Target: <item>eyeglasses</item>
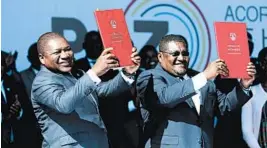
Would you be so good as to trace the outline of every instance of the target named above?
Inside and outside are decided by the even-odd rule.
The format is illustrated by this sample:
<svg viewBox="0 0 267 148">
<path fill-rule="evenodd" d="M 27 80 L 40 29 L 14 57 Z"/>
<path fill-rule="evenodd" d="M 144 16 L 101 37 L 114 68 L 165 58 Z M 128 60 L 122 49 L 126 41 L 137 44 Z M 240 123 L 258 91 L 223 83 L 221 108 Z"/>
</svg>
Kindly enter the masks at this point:
<svg viewBox="0 0 267 148">
<path fill-rule="evenodd" d="M 181 52 L 177 51 L 170 53 L 172 52 L 160 51 L 161 52 L 166 53 L 173 56 L 173 57 L 177 57 L 181 55 L 180 54 L 183 56 L 189 56 L 189 52 L 187 51 L 183 51 Z"/>
</svg>

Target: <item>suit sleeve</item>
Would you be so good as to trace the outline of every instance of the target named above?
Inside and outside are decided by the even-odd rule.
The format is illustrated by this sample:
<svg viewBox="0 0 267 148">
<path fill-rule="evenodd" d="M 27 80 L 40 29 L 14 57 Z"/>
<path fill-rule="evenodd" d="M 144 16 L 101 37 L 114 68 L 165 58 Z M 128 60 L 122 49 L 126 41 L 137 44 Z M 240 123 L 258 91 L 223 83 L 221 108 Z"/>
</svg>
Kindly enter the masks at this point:
<svg viewBox="0 0 267 148">
<path fill-rule="evenodd" d="M 218 89 L 214 91 L 217 93 L 217 109 L 216 111 L 217 115 L 221 116 L 228 112 L 229 112 L 235 109 L 236 108 L 241 108 L 252 96 L 251 91 L 249 95 L 246 94 L 242 89 L 238 83 L 230 92 L 226 94 L 227 93 L 223 93 Z M 216 87 L 214 83 L 210 82 L 213 88 L 214 89 L 216 89 Z"/>
<path fill-rule="evenodd" d="M 242 108 L 241 120 L 242 128 L 243 138 L 249 147 L 256 148 L 260 148 L 260 146 L 259 146 L 257 138 L 254 136 L 253 131 L 253 127 L 252 120 L 253 122 L 252 115 L 253 117 L 252 111 L 251 100 L 249 100 Z"/>
<path fill-rule="evenodd" d="M 185 80 L 181 82 L 177 83 L 177 82 L 170 85 L 168 85 L 164 77 L 163 77 L 159 75 L 153 75 L 154 85 L 153 84 L 155 93 L 156 92 L 158 99 L 158 103 L 165 107 L 172 108 L 176 106 L 178 104 L 185 101 L 186 99 L 190 98 L 195 94 L 196 94 L 192 80 L 192 79 Z M 139 96 L 143 96 L 145 92 L 147 87 L 148 81 L 151 75 L 151 72 L 146 71 L 142 73 L 141 73 L 137 80 L 137 84 L 136 84 L 138 95 Z M 149 98 L 144 98 L 147 99 Z"/>
<path fill-rule="evenodd" d="M 116 75 L 116 77 L 106 82 L 101 82 L 98 86 L 96 90 L 99 97 L 104 98 L 112 97 L 116 97 L 128 90 L 130 90 L 130 85 L 128 85 L 126 81 L 125 81 L 120 73 Z"/>
<path fill-rule="evenodd" d="M 81 102 L 83 98 L 89 98 L 85 96 L 87 96 L 95 90 L 97 86 L 94 83 L 90 78 L 89 76 L 85 74 L 85 75 L 80 78 L 76 83 L 75 85 L 67 89 L 66 89 L 61 85 L 54 80 L 53 81 L 53 77 L 48 78 L 50 77 L 45 76 L 37 78 L 32 87 L 32 94 L 34 101 L 36 101 L 41 104 L 43 104 L 58 111 L 58 112 L 67 114 L 73 112 L 77 104 Z"/>
</svg>

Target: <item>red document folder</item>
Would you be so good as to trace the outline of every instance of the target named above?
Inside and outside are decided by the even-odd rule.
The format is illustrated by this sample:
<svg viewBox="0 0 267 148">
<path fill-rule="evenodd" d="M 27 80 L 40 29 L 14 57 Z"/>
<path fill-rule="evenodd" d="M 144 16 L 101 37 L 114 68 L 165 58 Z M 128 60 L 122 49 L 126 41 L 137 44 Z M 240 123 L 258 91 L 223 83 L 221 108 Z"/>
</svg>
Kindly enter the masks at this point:
<svg viewBox="0 0 267 148">
<path fill-rule="evenodd" d="M 124 14 L 122 9 L 114 9 L 112 10 L 96 10 L 94 14 L 95 14 L 96 21 L 99 29 L 104 47 L 104 48 L 113 47 L 112 53 L 116 56 L 119 60 L 120 67 L 129 66 L 129 65 L 133 65 L 133 63 L 130 56 L 131 56 L 132 52 L 132 45 L 130 37 L 125 19 Z"/>
<path fill-rule="evenodd" d="M 216 37 L 217 45 L 217 49 L 220 60 L 221 59 L 225 60 L 226 63 L 229 70 L 229 77 L 226 78 L 247 78 L 249 77 L 246 70 L 247 66 L 250 61 L 249 54 L 248 41 L 247 36 L 246 25 L 245 23 L 227 22 L 215 22 L 214 25 Z"/>
</svg>

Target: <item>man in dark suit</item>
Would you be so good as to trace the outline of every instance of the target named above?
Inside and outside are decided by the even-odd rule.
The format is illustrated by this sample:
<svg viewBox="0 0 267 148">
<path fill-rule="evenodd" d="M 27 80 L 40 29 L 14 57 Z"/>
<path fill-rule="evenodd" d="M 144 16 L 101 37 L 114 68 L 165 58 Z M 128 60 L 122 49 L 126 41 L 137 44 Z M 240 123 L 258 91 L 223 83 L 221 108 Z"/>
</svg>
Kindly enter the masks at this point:
<svg viewBox="0 0 267 148">
<path fill-rule="evenodd" d="M 146 144 L 146 147 L 165 147 L 174 148 L 178 147 L 185 148 L 196 148 L 200 147 L 211 148 L 213 147 L 213 123 L 215 115 L 223 115 L 237 107 L 241 107 L 246 101 L 251 98 L 249 88 L 253 81 L 256 74 L 255 67 L 252 63 L 248 63 L 247 71 L 250 76 L 248 79 L 241 79 L 240 83 L 230 92 L 227 95 L 219 91 L 211 80 L 219 74 L 226 76 L 228 75 L 228 70 L 224 61 L 220 59 L 210 63 L 204 71 L 194 76 L 188 70 L 189 58 L 188 45 L 186 39 L 180 35 L 167 35 L 160 40 L 158 59 L 159 59 L 159 63 L 155 69 L 145 71 L 139 75 L 136 86 L 137 88 L 138 96 L 145 102 L 143 107 L 148 110 L 152 109 L 147 104 L 152 99 L 148 97 L 143 97 L 146 91 L 147 85 L 151 76 L 152 76 L 154 82 L 153 87 L 158 99 L 153 105 L 163 108 L 166 113 L 155 130 L 155 133 Z M 156 111 L 160 112 L 158 107 Z"/>
<path fill-rule="evenodd" d="M 41 137 L 40 130 L 36 127 L 37 123 L 33 111 L 31 103 L 27 94 L 20 76 L 16 71 L 13 66 L 9 67 L 6 64 L 6 58 L 5 54 L 2 54 L 1 72 L 2 78 L 2 96 L 1 100 L 2 110 L 2 128 L 4 132 L 2 140 L 8 138 L 10 143 L 9 148 L 10 146 L 31 147 L 35 147 L 37 148 L 42 146 L 40 141 Z M 12 56 L 11 54 L 7 56 Z M 10 135 L 5 135 L 8 133 Z M 12 57 L 7 57 L 10 58 Z"/>
<path fill-rule="evenodd" d="M 36 75 L 40 69 L 40 66 L 41 64 L 38 57 L 37 44 L 38 43 L 36 43 L 32 44 L 29 48 L 28 52 L 28 56 L 27 56 L 30 63 L 31 63 L 30 67 L 25 70 L 23 70 L 20 74 L 21 76 L 26 89 L 28 96 L 30 96 L 31 89 L 32 83 Z"/>
<path fill-rule="evenodd" d="M 117 97 L 122 93 L 130 89 L 131 85 L 134 80 L 132 78 L 134 75 L 140 64 L 140 57 L 138 56 L 135 48 L 132 49 L 132 60 L 134 64 L 126 67 L 113 79 L 107 82 L 102 82 L 99 76 L 105 74 L 109 69 L 119 67 L 118 61 L 114 54 L 111 53 L 112 48 L 108 48 L 103 51 L 92 68 L 86 72 L 77 80 L 71 73 L 73 65 L 73 53 L 70 46 L 65 38 L 56 33 L 49 32 L 42 35 L 37 42 L 37 47 L 40 61 L 42 64 L 41 69 L 35 78 L 32 87 L 31 99 L 36 117 L 41 128 L 44 139 L 45 147 L 57 148 L 60 147 L 72 147 L 79 148 L 83 147 L 104 148 L 108 148 L 108 140 L 105 126 L 102 119 L 99 114 L 99 98 L 105 99 L 111 97 Z"/>
<path fill-rule="evenodd" d="M 5 58 L 2 53 L 1 58 L 2 58 L 1 65 L 1 116 L 2 114 L 1 123 L 1 141 L 2 147 L 16 147 L 17 145 L 18 132 L 19 120 L 21 119 L 23 112 L 22 110 L 20 101 L 18 99 L 18 94 L 14 88 L 16 87 L 13 79 L 6 74 L 7 68 L 5 60 Z"/>
</svg>

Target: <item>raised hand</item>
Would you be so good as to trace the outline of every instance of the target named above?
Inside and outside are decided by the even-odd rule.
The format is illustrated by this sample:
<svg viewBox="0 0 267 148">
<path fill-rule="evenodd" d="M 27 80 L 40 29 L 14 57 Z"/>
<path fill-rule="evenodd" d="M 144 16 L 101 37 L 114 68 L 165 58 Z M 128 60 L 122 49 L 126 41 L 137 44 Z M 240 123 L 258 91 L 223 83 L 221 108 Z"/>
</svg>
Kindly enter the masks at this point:
<svg viewBox="0 0 267 148">
<path fill-rule="evenodd" d="M 244 88 L 248 88 L 251 84 L 252 86 L 253 81 L 255 80 L 256 70 L 255 65 L 251 62 L 249 62 L 246 71 L 247 69 L 247 72 L 249 76 L 249 78 L 243 78 L 241 79 L 241 83 Z"/>
<path fill-rule="evenodd" d="M 125 69 L 126 72 L 130 74 L 132 74 L 136 72 L 140 66 L 141 59 L 137 52 L 137 50 L 134 46 L 132 49 L 131 60 L 132 60 L 134 64 L 130 66 L 126 66 Z"/>
<path fill-rule="evenodd" d="M 205 72 L 203 72 L 206 77 L 208 80 L 211 79 L 215 78 L 216 76 L 220 74 L 220 75 L 224 76 L 228 76 L 229 75 L 229 71 L 226 64 L 225 64 L 224 60 L 220 59 L 218 59 L 210 63 L 204 71 Z"/>
<path fill-rule="evenodd" d="M 19 115 L 19 113 L 21 109 L 21 105 L 18 99 L 18 98 L 17 94 L 16 97 L 15 95 L 16 99 L 14 103 L 10 106 L 9 111 L 10 118 L 18 117 Z"/>
<path fill-rule="evenodd" d="M 106 48 L 101 54 L 98 58 L 96 62 L 92 68 L 91 70 L 94 71 L 97 76 L 101 76 L 107 72 L 109 70 L 113 68 L 115 68 L 119 66 L 118 60 L 117 59 L 114 54 L 113 55 L 110 51 L 114 49 L 112 48 Z"/>
</svg>

